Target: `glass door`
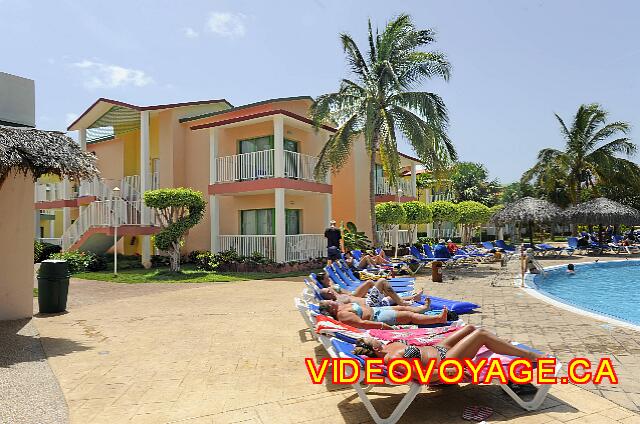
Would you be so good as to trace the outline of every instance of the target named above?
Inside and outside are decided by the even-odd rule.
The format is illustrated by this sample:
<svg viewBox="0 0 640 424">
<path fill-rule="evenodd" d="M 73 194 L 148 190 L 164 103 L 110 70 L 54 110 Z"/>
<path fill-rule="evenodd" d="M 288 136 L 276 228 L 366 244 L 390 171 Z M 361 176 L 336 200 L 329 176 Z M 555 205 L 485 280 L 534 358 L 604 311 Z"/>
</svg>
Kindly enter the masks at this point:
<svg viewBox="0 0 640 424">
<path fill-rule="evenodd" d="M 298 142 L 293 140 L 288 139 L 284 139 L 284 149 L 285 153 L 284 168 L 284 176 L 287 178 L 292 178 L 296 179 L 300 178 L 300 167 L 298 151 Z"/>
<path fill-rule="evenodd" d="M 264 136 L 256 138 L 243 140 L 238 141 L 238 150 L 239 158 L 238 165 L 240 170 L 239 175 L 239 180 L 246 180 L 264 178 L 270 177 L 274 175 L 273 170 L 273 155 L 256 155 L 251 153 L 260 152 L 273 149 L 273 136 Z"/>
<path fill-rule="evenodd" d="M 286 235 L 295 235 L 300 234 L 300 221 L 301 209 L 286 209 L 285 212 L 286 231 Z"/>
</svg>

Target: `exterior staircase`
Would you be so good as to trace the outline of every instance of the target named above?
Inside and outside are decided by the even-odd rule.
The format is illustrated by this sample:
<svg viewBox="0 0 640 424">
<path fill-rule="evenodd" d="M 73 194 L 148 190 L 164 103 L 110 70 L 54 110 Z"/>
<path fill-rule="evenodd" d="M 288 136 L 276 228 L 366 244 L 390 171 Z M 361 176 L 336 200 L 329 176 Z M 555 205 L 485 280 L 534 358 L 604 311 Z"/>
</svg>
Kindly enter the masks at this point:
<svg viewBox="0 0 640 424">
<path fill-rule="evenodd" d="M 126 235 L 144 235 L 155 234 L 158 229 L 155 216 L 152 210 L 144 205 L 139 189 L 139 176 L 128 176 L 119 181 L 98 179 L 82 182 L 80 188 L 80 196 L 93 196 L 97 200 L 82 208 L 77 220 L 64 231 L 61 242 L 63 250 L 74 250 L 103 253 L 114 245 L 114 233 L 117 226 L 117 240 Z M 120 189 L 120 197 L 114 199 L 113 190 L 117 185 Z"/>
</svg>

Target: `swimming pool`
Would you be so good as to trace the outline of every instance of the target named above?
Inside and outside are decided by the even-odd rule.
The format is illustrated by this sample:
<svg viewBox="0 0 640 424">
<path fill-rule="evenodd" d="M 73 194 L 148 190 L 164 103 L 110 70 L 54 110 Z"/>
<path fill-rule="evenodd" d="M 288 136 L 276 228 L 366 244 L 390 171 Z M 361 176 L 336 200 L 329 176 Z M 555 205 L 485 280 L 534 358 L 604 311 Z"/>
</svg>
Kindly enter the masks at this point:
<svg viewBox="0 0 640 424">
<path fill-rule="evenodd" d="M 576 273 L 572 275 L 566 273 L 566 266 L 547 269 L 547 278 L 537 275 L 533 278 L 533 287 L 543 294 L 555 300 L 578 308 L 587 311 L 618 319 L 635 325 L 640 326 L 640 260 L 625 260 L 593 263 L 576 264 Z"/>
</svg>

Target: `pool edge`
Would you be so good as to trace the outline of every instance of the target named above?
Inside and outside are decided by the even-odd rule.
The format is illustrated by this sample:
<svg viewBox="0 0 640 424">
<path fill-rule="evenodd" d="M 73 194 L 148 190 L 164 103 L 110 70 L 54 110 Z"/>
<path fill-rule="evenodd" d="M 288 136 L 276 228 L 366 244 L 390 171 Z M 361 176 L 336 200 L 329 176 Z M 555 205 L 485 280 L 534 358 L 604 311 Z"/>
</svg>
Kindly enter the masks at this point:
<svg viewBox="0 0 640 424">
<path fill-rule="evenodd" d="M 522 288 L 522 280 L 521 276 L 517 276 L 514 280 L 514 285 L 518 287 L 523 291 L 531 296 L 561 309 L 611 324 L 640 332 L 640 326 L 626 321 L 603 314 L 583 309 L 568 303 L 558 300 L 547 295 L 535 287 L 534 279 L 537 274 L 525 274 L 524 283 L 526 285 Z M 544 268 L 544 271 L 565 267 L 566 263 L 562 265 L 555 265 Z M 592 261 L 590 262 L 582 262 L 579 264 L 594 264 L 599 261 Z M 614 260 L 605 262 L 624 262 L 630 259 L 623 260 Z M 631 259 L 631 260 L 640 262 L 640 259 Z"/>
</svg>

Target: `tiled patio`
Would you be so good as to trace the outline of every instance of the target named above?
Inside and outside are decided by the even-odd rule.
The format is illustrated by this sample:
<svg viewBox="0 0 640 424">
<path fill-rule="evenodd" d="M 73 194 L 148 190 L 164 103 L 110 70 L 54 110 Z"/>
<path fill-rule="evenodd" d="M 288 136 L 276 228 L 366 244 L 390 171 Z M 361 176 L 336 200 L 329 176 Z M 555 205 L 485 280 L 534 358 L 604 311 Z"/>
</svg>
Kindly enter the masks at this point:
<svg viewBox="0 0 640 424">
<path fill-rule="evenodd" d="M 292 301 L 301 291 L 303 283 L 296 281 L 260 281 L 199 285 L 122 285 L 94 282 L 72 281 L 69 314 L 34 319 L 50 363 L 69 405 L 69 414 L 73 423 L 230 423 L 241 422 L 272 423 L 305 422 L 330 423 L 369 423 L 370 417 L 353 390 L 348 387 L 310 384 L 302 358 L 325 356 L 322 348 L 311 339 Z M 400 422 L 461 423 L 461 409 L 467 405 L 490 405 L 496 410 L 489 422 L 503 421 L 514 423 L 552 423 L 572 421 L 576 423 L 640 423 L 640 372 L 637 367 L 640 356 L 640 333 L 620 328 L 555 308 L 513 287 L 513 274 L 509 271 L 497 272 L 495 266 L 448 274 L 445 283 L 437 284 L 422 278 L 426 291 L 437 295 L 474 301 L 482 305 L 481 313 L 464 317 L 468 322 L 494 329 L 499 335 L 526 343 L 555 354 L 565 363 L 572 356 L 612 357 L 621 381 L 620 386 L 587 387 L 590 391 L 571 385 L 553 387 L 541 410 L 526 414 L 506 397 L 498 387 L 449 387 L 437 390 L 426 390 L 416 399 Z M 405 388 L 376 389 L 375 406 L 384 411 L 394 408 Z M 64 350 L 71 340 L 78 349 Z"/>
</svg>

